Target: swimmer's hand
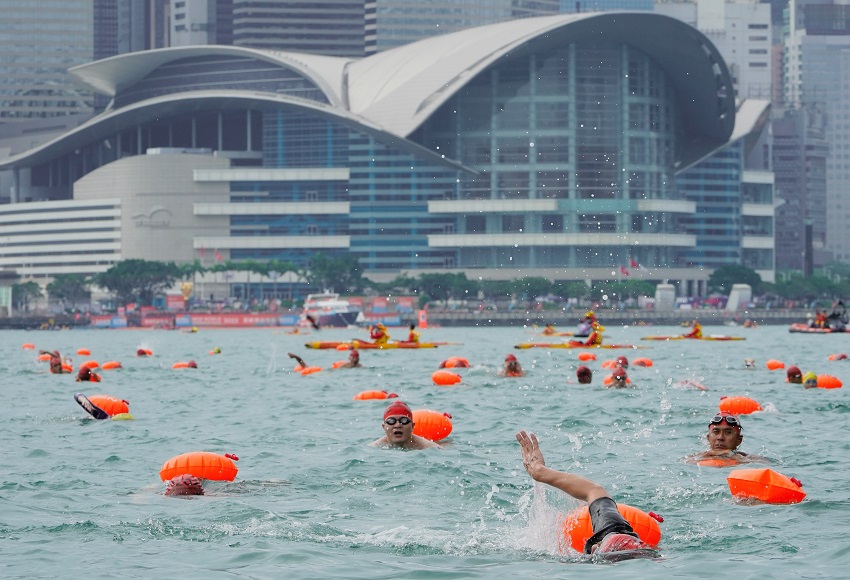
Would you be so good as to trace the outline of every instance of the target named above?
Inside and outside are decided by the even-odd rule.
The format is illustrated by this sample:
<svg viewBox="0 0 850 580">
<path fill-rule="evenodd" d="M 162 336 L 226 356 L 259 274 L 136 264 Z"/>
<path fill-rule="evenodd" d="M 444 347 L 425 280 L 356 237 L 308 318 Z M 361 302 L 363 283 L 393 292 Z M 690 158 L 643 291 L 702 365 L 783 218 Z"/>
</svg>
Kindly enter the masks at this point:
<svg viewBox="0 0 850 580">
<path fill-rule="evenodd" d="M 534 433 L 529 434 L 524 431 L 521 431 L 515 435 L 517 440 L 521 446 L 523 465 L 528 473 L 533 479 L 537 480 L 541 472 L 545 467 L 545 462 L 541 451 L 539 447 L 539 441 Z"/>
</svg>

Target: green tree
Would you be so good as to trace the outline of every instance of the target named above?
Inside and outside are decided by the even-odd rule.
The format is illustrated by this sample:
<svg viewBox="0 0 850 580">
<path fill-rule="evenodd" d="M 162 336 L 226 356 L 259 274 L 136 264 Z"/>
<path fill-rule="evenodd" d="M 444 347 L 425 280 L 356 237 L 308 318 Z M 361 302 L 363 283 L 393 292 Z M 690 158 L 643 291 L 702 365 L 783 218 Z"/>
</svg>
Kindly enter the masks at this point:
<svg viewBox="0 0 850 580">
<path fill-rule="evenodd" d="M 332 257 L 319 252 L 313 256 L 308 267 L 299 273 L 311 287 L 322 290 L 331 288 L 340 293 L 356 292 L 362 289 L 364 285 L 361 268 L 357 259 L 352 256 L 342 256 Z"/>
<path fill-rule="evenodd" d="M 574 281 L 558 281 L 553 284 L 552 292 L 563 298 L 575 298 L 579 299 L 588 297 L 590 294 L 590 288 L 584 282 Z"/>
<path fill-rule="evenodd" d="M 513 286 L 516 293 L 528 299 L 532 299 L 538 296 L 544 296 L 550 293 L 553 284 L 546 277 L 532 277 L 530 276 L 515 280 L 514 279 Z"/>
<path fill-rule="evenodd" d="M 34 280 L 22 283 L 12 285 L 12 301 L 14 309 L 20 312 L 25 312 L 29 310 L 29 304 L 31 300 L 42 297 L 43 293 L 39 285 Z"/>
<path fill-rule="evenodd" d="M 475 282 L 468 279 L 464 273 L 447 273 L 445 274 L 421 274 L 419 277 L 419 290 L 430 297 L 435 300 L 446 300 L 450 298 L 461 299 L 468 298 L 471 294 L 474 298 L 477 294 L 478 286 Z"/>
<path fill-rule="evenodd" d="M 753 294 L 757 295 L 762 293 L 762 281 L 760 275 L 754 270 L 750 268 L 738 265 L 729 265 L 720 267 L 713 271 L 708 280 L 708 288 L 709 292 L 716 292 L 724 294 L 730 294 L 733 284 L 747 284 L 751 286 Z"/>
<path fill-rule="evenodd" d="M 181 269 L 173 262 L 166 263 L 139 259 L 132 259 L 119 262 L 106 271 L 93 276 L 93 282 L 99 286 L 115 294 L 120 305 L 135 302 L 141 305 L 151 305 L 155 296 L 173 286 L 182 275 Z"/>
<path fill-rule="evenodd" d="M 59 301 L 64 308 L 74 307 L 82 302 L 90 303 L 90 299 L 91 295 L 89 287 L 89 280 L 85 275 L 79 274 L 60 274 L 55 276 L 54 280 L 47 285 L 47 290 L 50 297 Z"/>
</svg>

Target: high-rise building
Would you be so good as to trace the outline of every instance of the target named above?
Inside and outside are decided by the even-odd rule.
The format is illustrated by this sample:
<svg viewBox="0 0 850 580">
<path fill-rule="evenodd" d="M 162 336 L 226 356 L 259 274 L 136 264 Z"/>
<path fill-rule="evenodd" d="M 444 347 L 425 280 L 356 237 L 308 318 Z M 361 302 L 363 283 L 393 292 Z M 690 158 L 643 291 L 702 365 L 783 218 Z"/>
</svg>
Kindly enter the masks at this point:
<svg viewBox="0 0 850 580">
<path fill-rule="evenodd" d="M 44 2 L 39 0 L 4 0 L 0 5 L 0 103 L 0 124 L 10 122 L 91 112 L 93 108 L 91 93 L 75 86 L 66 71 L 71 67 L 92 61 L 94 56 L 94 5 L 91 0 L 65 0 L 61 2 L 50 2 L 50 10 L 45 10 Z"/>
</svg>

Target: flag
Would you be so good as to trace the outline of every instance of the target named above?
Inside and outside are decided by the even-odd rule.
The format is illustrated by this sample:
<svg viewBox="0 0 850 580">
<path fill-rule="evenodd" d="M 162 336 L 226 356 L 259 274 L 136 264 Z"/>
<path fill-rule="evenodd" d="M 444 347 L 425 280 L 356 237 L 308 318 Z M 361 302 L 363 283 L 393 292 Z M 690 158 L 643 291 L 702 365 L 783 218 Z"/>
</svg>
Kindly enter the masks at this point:
<svg viewBox="0 0 850 580">
<path fill-rule="evenodd" d="M 621 273 L 627 276 L 631 275 L 630 274 L 629 270 L 627 270 L 624 266 L 620 266 L 620 269 Z"/>
<path fill-rule="evenodd" d="M 645 267 L 636 262 L 634 259 L 630 258 L 629 260 L 631 269 L 632 268 L 636 268 L 641 271 L 646 271 L 649 270 Z"/>
<path fill-rule="evenodd" d="M 220 262 L 223 261 L 223 257 L 221 253 L 216 249 L 214 252 L 214 254 L 215 260 Z"/>
</svg>

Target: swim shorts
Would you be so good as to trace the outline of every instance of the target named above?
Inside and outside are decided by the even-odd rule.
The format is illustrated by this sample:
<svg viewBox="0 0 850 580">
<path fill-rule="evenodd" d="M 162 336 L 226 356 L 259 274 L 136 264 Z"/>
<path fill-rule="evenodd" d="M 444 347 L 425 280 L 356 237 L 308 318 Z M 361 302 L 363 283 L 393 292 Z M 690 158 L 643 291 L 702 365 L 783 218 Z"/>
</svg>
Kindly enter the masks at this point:
<svg viewBox="0 0 850 580">
<path fill-rule="evenodd" d="M 589 511 L 591 519 L 593 534 L 585 543 L 584 552 L 590 555 L 592 546 L 600 541 L 609 534 L 618 533 L 623 533 L 638 537 L 631 526 L 618 511 L 616 503 L 609 497 L 603 497 L 597 499 L 589 505 Z"/>
</svg>

